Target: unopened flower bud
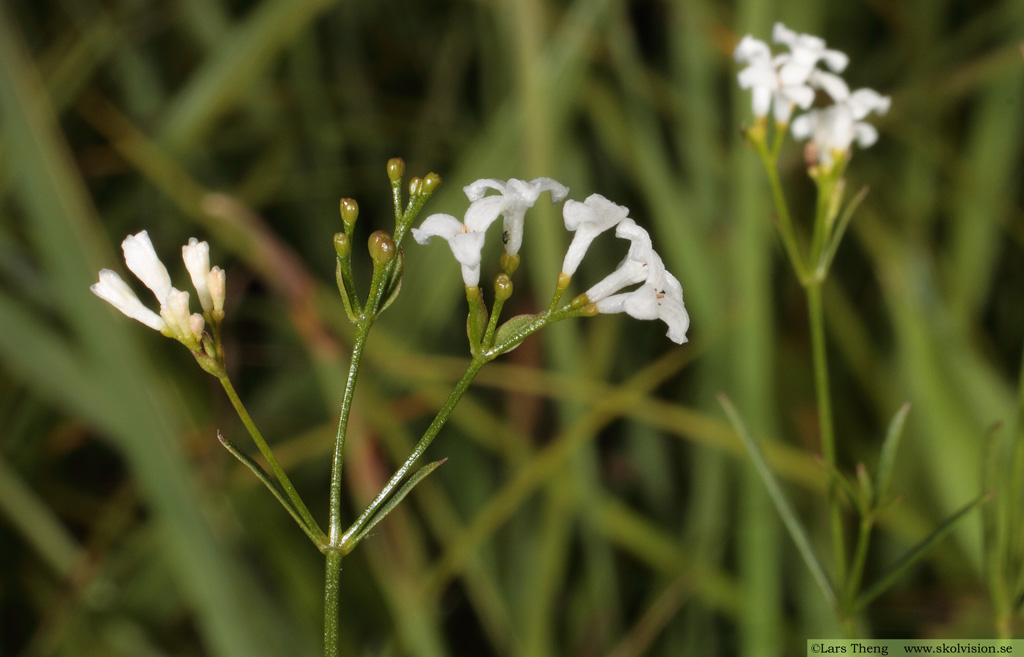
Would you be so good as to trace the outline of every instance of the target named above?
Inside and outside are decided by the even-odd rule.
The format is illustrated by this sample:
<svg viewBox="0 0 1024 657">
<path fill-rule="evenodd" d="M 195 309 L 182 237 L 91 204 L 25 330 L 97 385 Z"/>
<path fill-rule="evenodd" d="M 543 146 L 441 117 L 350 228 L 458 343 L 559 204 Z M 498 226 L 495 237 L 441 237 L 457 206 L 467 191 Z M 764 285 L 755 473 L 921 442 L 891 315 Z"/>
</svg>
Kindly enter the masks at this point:
<svg viewBox="0 0 1024 657">
<path fill-rule="evenodd" d="M 423 193 L 429 195 L 433 194 L 440 185 L 442 181 L 441 177 L 437 174 L 432 172 L 424 176 L 422 188 Z"/>
<path fill-rule="evenodd" d="M 351 251 L 351 241 L 346 233 L 338 233 L 334 235 L 334 247 L 338 258 L 344 260 L 350 257 Z"/>
<path fill-rule="evenodd" d="M 392 261 L 396 255 L 397 251 L 397 247 L 393 239 L 386 231 L 379 230 L 372 233 L 368 241 L 368 249 L 371 257 L 376 265 L 385 265 Z"/>
<path fill-rule="evenodd" d="M 340 200 L 340 211 L 343 222 L 345 226 L 346 230 L 350 232 L 355 224 L 358 217 L 358 206 L 355 200 L 348 198 L 344 198 Z"/>
<path fill-rule="evenodd" d="M 399 158 L 391 158 L 387 164 L 387 174 L 390 180 L 394 183 L 396 183 L 400 181 L 404 175 L 405 169 L 405 164 L 403 159 Z"/>
<path fill-rule="evenodd" d="M 501 274 L 497 275 L 495 281 L 495 298 L 503 301 L 508 299 L 513 294 L 513 284 L 509 276 L 502 272 Z"/>
<path fill-rule="evenodd" d="M 212 316 L 218 321 L 222 319 L 224 315 L 224 305 L 226 293 L 226 275 L 224 270 L 217 266 L 213 266 L 208 277 L 208 287 L 211 297 L 213 305 L 213 309 Z"/>
<path fill-rule="evenodd" d="M 195 338 L 197 343 L 201 342 L 205 325 L 205 321 L 202 315 L 198 313 L 193 313 L 190 317 L 189 325 L 192 334 Z"/>
<path fill-rule="evenodd" d="M 418 196 L 422 192 L 423 188 L 423 179 L 418 177 L 414 177 L 410 180 L 409 187 L 409 195 L 412 197 Z"/>
</svg>

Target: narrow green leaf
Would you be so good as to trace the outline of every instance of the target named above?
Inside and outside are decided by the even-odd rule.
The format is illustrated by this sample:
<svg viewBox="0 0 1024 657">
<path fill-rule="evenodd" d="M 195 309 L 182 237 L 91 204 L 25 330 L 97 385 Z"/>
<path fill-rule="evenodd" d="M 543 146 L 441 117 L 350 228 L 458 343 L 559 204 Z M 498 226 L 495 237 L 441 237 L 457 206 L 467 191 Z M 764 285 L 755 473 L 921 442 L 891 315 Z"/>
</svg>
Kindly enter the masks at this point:
<svg viewBox="0 0 1024 657">
<path fill-rule="evenodd" d="M 807 534 L 778 483 L 758 445 L 747 430 L 734 406 L 724 394 L 719 394 L 719 401 L 735 430 L 747 449 L 779 513 L 797 548 L 829 604 L 835 610 L 837 603 L 836 593 L 832 583 L 814 552 Z"/>
<path fill-rule="evenodd" d="M 910 406 L 909 402 L 902 405 L 900 409 L 895 413 L 889 425 L 880 453 L 877 470 L 877 483 L 873 502 L 873 506 L 877 508 L 886 498 L 891 480 L 895 458 L 902 436 L 905 422 Z"/>
<path fill-rule="evenodd" d="M 350 549 L 356 545 L 403 500 L 416 485 L 448 459 L 444 459 L 429 463 L 421 468 L 408 479 L 399 489 L 378 511 L 366 524 L 353 539 Z"/>
<path fill-rule="evenodd" d="M 219 441 L 232 455 L 253 472 L 260 481 L 264 484 L 287 511 L 313 543 L 320 549 L 326 546 L 327 541 L 325 536 L 315 528 L 309 527 L 303 519 L 301 515 L 280 487 L 261 466 L 226 438 L 219 430 L 216 435 Z"/>
<path fill-rule="evenodd" d="M 399 294 L 401 290 L 404 272 L 405 259 L 403 250 L 399 248 L 397 254 L 392 270 L 385 287 L 382 297 L 384 300 L 381 304 L 380 308 L 377 312 L 377 316 L 392 304 Z"/>
<path fill-rule="evenodd" d="M 907 552 L 905 556 L 897 562 L 869 589 L 858 597 L 853 609 L 853 613 L 857 613 L 890 588 L 895 582 L 907 569 L 924 556 L 927 551 L 950 532 L 959 520 L 976 507 L 990 498 L 990 494 L 983 494 L 973 500 L 952 515 L 928 536 Z"/>
<path fill-rule="evenodd" d="M 818 273 L 823 279 L 827 274 L 833 261 L 836 253 L 854 212 L 866 196 L 870 188 L 865 186 L 847 205 L 845 210 L 839 219 L 832 233 L 830 241 L 822 251 L 818 266 Z"/>
</svg>

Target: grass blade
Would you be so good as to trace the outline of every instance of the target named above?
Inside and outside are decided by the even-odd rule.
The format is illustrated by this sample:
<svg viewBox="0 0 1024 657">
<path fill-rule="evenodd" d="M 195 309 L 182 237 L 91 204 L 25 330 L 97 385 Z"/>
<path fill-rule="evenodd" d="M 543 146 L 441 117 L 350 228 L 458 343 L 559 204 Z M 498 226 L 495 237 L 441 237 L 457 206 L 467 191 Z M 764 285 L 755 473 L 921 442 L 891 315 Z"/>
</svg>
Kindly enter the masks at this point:
<svg viewBox="0 0 1024 657">
<path fill-rule="evenodd" d="M 837 601 L 835 589 L 813 549 L 805 531 L 767 463 L 759 447 L 745 427 L 735 408 L 725 395 L 719 395 L 719 401 L 740 438 L 746 447 L 758 472 L 761 476 L 778 511 L 797 548 L 830 605 L 836 609 Z"/>
<path fill-rule="evenodd" d="M 854 606 L 853 613 L 857 613 L 892 586 L 895 582 L 907 569 L 924 556 L 926 552 L 951 531 L 958 521 L 977 506 L 990 498 L 990 494 L 983 494 L 967 504 L 947 519 L 928 536 L 915 546 L 868 590 L 859 596 Z"/>
</svg>

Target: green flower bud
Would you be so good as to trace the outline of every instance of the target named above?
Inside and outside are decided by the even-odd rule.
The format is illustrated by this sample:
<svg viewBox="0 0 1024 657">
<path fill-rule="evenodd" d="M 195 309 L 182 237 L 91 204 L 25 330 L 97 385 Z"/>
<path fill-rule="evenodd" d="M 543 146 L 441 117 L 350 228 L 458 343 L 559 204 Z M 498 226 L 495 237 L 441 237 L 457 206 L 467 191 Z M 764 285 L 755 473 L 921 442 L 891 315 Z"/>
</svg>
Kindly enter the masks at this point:
<svg viewBox="0 0 1024 657">
<path fill-rule="evenodd" d="M 393 239 L 386 231 L 379 230 L 372 233 L 368 241 L 368 248 L 370 255 L 376 266 L 382 266 L 387 264 L 395 258 L 397 251 L 397 247 Z"/>
<path fill-rule="evenodd" d="M 423 187 L 423 179 L 418 177 L 414 177 L 410 180 L 409 187 L 409 193 L 410 197 L 414 197 L 420 195 L 422 191 Z"/>
<path fill-rule="evenodd" d="M 441 177 L 438 174 L 431 172 L 423 179 L 422 189 L 423 193 L 429 195 L 433 194 L 440 185 L 442 181 Z"/>
<path fill-rule="evenodd" d="M 582 308 L 591 303 L 588 297 L 585 293 L 579 295 L 573 299 L 570 303 L 570 307 L 574 309 Z"/>
<path fill-rule="evenodd" d="M 351 232 L 351 231 L 357 220 L 359 211 L 358 206 L 355 200 L 348 198 L 343 198 L 340 202 L 340 211 L 343 222 L 347 231 Z"/>
<path fill-rule="evenodd" d="M 338 258 L 342 260 L 349 259 L 351 252 L 351 242 L 347 234 L 343 233 L 338 233 L 334 235 L 334 245 Z"/>
<path fill-rule="evenodd" d="M 394 183 L 396 183 L 400 181 L 404 175 L 405 169 L 405 164 L 403 158 L 391 158 L 387 164 L 387 174 L 389 179 Z"/>
<path fill-rule="evenodd" d="M 495 281 L 495 298 L 503 301 L 508 299 L 513 294 L 513 284 L 509 276 L 502 272 L 501 274 L 497 275 Z"/>
</svg>

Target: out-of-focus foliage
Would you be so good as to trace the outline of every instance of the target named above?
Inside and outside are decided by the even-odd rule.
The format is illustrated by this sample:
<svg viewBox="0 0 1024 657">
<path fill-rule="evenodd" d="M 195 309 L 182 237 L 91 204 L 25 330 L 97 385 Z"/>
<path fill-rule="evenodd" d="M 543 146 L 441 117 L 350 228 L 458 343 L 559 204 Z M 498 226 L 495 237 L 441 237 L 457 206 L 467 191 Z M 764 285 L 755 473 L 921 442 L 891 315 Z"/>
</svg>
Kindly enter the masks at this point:
<svg viewBox="0 0 1024 657">
<path fill-rule="evenodd" d="M 87 292 L 99 267 L 120 267 L 116 244 L 145 228 L 177 278 L 186 275 L 175 255 L 190 235 L 210 240 L 214 262 L 228 269 L 227 340 L 232 378 L 315 513 L 323 514 L 349 332 L 332 280 L 338 198 L 359 199 L 359 236 L 390 225 L 386 159 L 402 155 L 412 175 L 438 171 L 446 181 L 427 211 L 462 214 L 462 186 L 480 177 L 555 177 L 579 199 L 595 191 L 629 207 L 683 285 L 693 321 L 689 345 L 670 344 L 660 324 L 606 316 L 556 325 L 484 371 L 428 456 L 450 460 L 344 562 L 342 632 L 352 654 L 467 655 L 584 655 L 777 654 L 802 651 L 805 639 L 839 632 L 714 398 L 725 391 L 768 446 L 768 457 L 817 541 L 827 536 L 804 300 L 781 257 L 762 171 L 735 129 L 748 118 L 749 101 L 735 85 L 731 48 L 745 32 L 767 38 L 776 19 L 850 54 L 849 81 L 893 96 L 877 146 L 853 156 L 848 189 L 871 188 L 839 252 L 825 297 L 840 464 L 874 466 L 889 417 L 907 400 L 912 406 L 890 489 L 902 499 L 882 518 L 865 578 L 868 583 L 945 516 L 982 491 L 982 460 L 990 427 L 1013 418 L 1024 325 L 1024 169 L 1024 4 L 1016 0 L 911 0 L 900 2 L 519 0 L 459 2 L 288 0 L 6 0 L 0 6 L 0 419 L 0 654 L 25 656 L 312 655 L 320 649 L 322 559 L 263 488 L 216 443 L 217 428 L 241 445 L 244 433 L 218 387 L 178 345 L 118 315 Z M 404 291 L 372 336 L 356 399 L 346 476 L 349 513 L 365 504 L 425 426 L 465 364 L 464 302 L 458 268 L 444 247 L 409 244 Z M 995 632 L 984 577 L 980 514 L 975 514 L 860 619 L 864 634 L 901 637 L 984 636 Z M 530 215 L 511 310 L 528 313 L 549 298 L 568 239 L 556 210 L 540 206 Z M 799 145 L 789 142 L 782 181 L 806 218 L 814 201 Z M 622 254 L 610 237 L 598 243 L 573 283 L 578 293 L 612 268 Z M 497 272 L 497 251 L 484 262 L 484 281 Z"/>
</svg>

